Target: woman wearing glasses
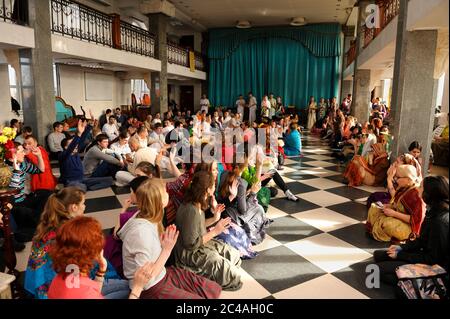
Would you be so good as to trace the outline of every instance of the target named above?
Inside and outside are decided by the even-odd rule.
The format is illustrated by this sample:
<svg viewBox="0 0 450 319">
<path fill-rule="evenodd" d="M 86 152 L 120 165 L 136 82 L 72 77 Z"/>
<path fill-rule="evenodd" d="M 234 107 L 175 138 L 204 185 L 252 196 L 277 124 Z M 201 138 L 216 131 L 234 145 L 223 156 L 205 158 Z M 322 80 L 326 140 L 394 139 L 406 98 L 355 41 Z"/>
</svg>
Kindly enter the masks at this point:
<svg viewBox="0 0 450 319">
<path fill-rule="evenodd" d="M 421 225 L 425 214 L 425 205 L 421 198 L 419 189 L 421 180 L 417 173 L 417 169 L 411 165 L 400 165 L 389 171 L 388 182 L 388 190 L 391 194 L 392 198 L 389 204 L 383 204 L 379 202 L 373 203 L 369 210 L 366 225 L 367 230 L 376 240 L 385 242 L 394 241 L 400 242 L 408 239 L 415 238 L 420 232 Z"/>
</svg>

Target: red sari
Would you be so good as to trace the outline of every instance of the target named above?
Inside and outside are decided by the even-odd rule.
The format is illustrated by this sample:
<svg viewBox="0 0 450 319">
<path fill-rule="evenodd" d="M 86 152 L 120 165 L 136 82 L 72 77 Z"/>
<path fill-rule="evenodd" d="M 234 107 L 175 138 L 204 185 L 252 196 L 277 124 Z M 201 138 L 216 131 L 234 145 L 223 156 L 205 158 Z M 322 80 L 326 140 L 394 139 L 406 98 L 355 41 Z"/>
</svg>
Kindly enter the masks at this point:
<svg viewBox="0 0 450 319">
<path fill-rule="evenodd" d="M 411 235 L 416 238 L 419 235 L 421 226 L 425 216 L 425 206 L 418 191 L 417 187 L 409 187 L 411 188 L 401 189 L 397 190 L 395 195 L 392 201 L 392 205 L 396 207 L 397 210 L 400 210 L 399 203 L 403 206 L 404 210 L 402 212 L 411 215 L 410 224 L 412 232 Z"/>
</svg>

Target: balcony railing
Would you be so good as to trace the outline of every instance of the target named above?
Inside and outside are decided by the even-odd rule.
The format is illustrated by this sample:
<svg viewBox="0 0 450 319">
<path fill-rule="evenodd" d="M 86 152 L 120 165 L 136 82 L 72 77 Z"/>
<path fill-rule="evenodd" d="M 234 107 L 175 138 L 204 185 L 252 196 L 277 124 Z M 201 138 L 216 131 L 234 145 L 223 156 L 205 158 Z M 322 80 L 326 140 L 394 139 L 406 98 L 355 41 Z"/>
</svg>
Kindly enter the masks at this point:
<svg viewBox="0 0 450 319">
<path fill-rule="evenodd" d="M 364 48 L 368 46 L 389 23 L 398 15 L 400 6 L 400 0 L 383 0 L 375 2 L 378 6 L 380 15 L 379 20 L 380 23 L 379 28 L 367 28 L 367 26 L 363 26 L 364 42 Z"/>
<path fill-rule="evenodd" d="M 68 0 L 50 0 L 51 6 L 51 28 L 52 32 L 73 38 L 106 46 L 117 49 L 151 57 L 155 57 L 155 37 L 150 32 L 120 20 L 120 16 L 115 14 L 109 15 L 96 10 L 76 2 Z M 174 43 L 167 43 L 168 62 L 186 67 L 190 67 L 189 50 Z M 205 68 L 204 57 L 199 53 L 195 51 L 195 69 L 203 71 Z"/>
<path fill-rule="evenodd" d="M 168 62 L 174 64 L 180 65 L 185 67 L 189 67 L 189 49 L 180 46 L 174 43 L 168 41 L 167 46 Z"/>
<path fill-rule="evenodd" d="M 0 0 L 0 21 L 9 22 L 22 25 L 28 25 L 28 8 L 27 1 L 11 0 Z"/>
<path fill-rule="evenodd" d="M 70 37 L 111 47 L 113 46 L 112 33 L 112 24 L 113 18 L 110 16 L 101 12 L 75 2 L 63 0 L 51 0 L 51 26 L 52 32 L 61 34 Z"/>
<path fill-rule="evenodd" d="M 120 20 L 120 15 L 109 15 L 73 1 L 65 0 L 51 0 L 51 28 L 53 33 L 57 33 L 62 35 L 126 51 L 150 57 L 154 57 L 155 49 L 155 42 L 154 37 L 150 32 Z"/>
<path fill-rule="evenodd" d="M 120 21 L 120 35 L 121 49 L 126 51 L 135 53 L 151 57 L 155 57 L 155 40 L 152 34 L 145 30 L 138 27 L 132 25 L 123 21 Z"/>
<path fill-rule="evenodd" d="M 346 67 L 347 67 L 355 60 L 356 56 L 356 42 L 353 42 L 350 47 L 346 54 Z"/>
<path fill-rule="evenodd" d="M 190 52 L 189 48 L 182 47 L 172 42 L 168 42 L 167 44 L 168 62 L 174 64 L 190 68 L 190 55 L 189 57 Z M 194 64 L 196 70 L 205 71 L 205 62 L 204 58 L 201 53 L 194 51 Z"/>
</svg>

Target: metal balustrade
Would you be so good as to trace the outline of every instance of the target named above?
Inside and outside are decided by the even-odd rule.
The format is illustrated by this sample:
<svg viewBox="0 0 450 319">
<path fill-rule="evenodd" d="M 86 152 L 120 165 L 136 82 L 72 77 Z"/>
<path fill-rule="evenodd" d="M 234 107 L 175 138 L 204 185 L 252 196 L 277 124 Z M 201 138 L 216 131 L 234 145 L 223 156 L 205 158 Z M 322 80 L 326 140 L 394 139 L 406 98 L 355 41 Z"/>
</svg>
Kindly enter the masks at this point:
<svg viewBox="0 0 450 319">
<path fill-rule="evenodd" d="M 28 25 L 28 0 L 0 0 L 0 21 L 8 22 L 17 24 L 22 25 Z"/>
<path fill-rule="evenodd" d="M 155 40 L 153 35 L 149 32 L 145 30 L 138 27 L 132 25 L 123 21 L 120 21 L 120 35 L 121 49 L 130 52 L 151 57 L 155 57 Z"/>
<path fill-rule="evenodd" d="M 155 57 L 155 36 L 146 30 L 120 20 L 120 16 L 115 14 L 109 15 L 81 4 L 75 1 L 65 0 L 50 0 L 51 6 L 51 28 L 52 32 L 65 36 L 102 45 L 129 52 L 150 57 Z M 169 42 L 167 46 L 168 62 L 190 68 L 189 50 L 174 43 Z M 205 61 L 202 55 L 198 52 L 194 52 L 195 57 L 194 62 L 196 70 L 205 70 Z"/>
</svg>

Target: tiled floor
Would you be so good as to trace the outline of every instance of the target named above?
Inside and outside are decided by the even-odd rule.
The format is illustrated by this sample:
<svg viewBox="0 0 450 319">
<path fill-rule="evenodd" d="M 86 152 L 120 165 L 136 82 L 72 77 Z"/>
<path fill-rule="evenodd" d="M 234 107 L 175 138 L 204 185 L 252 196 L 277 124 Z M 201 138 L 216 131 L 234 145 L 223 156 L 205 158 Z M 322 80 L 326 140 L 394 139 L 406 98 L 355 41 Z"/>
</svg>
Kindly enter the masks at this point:
<svg viewBox="0 0 450 319">
<path fill-rule="evenodd" d="M 350 188 L 342 183 L 342 167 L 330 156 L 331 152 L 328 146 L 318 138 L 306 135 L 303 140 L 304 157 L 287 159 L 285 169 L 279 173 L 286 177 L 289 187 L 301 200 L 296 203 L 285 199 L 281 190 L 273 200 L 267 214 L 275 220 L 268 231 L 268 235 L 263 243 L 254 247 L 259 252 L 259 256 L 252 260 L 243 260 L 242 267 L 243 288 L 235 292 L 223 292 L 221 298 L 329 298 L 338 299 L 393 298 L 393 291 L 388 287 L 370 289 L 366 287 L 366 267 L 372 263 L 373 250 L 389 246 L 378 242 L 366 236 L 364 224 L 367 213 L 365 201 L 371 192 L 381 189 L 369 187 Z M 129 188 L 114 188 L 88 193 L 86 203 L 86 214 L 98 218 L 106 230 L 114 226 L 122 204 L 128 198 Z M 30 247 L 28 244 L 26 250 L 18 254 L 18 267 L 21 272 L 25 269 Z"/>
</svg>

